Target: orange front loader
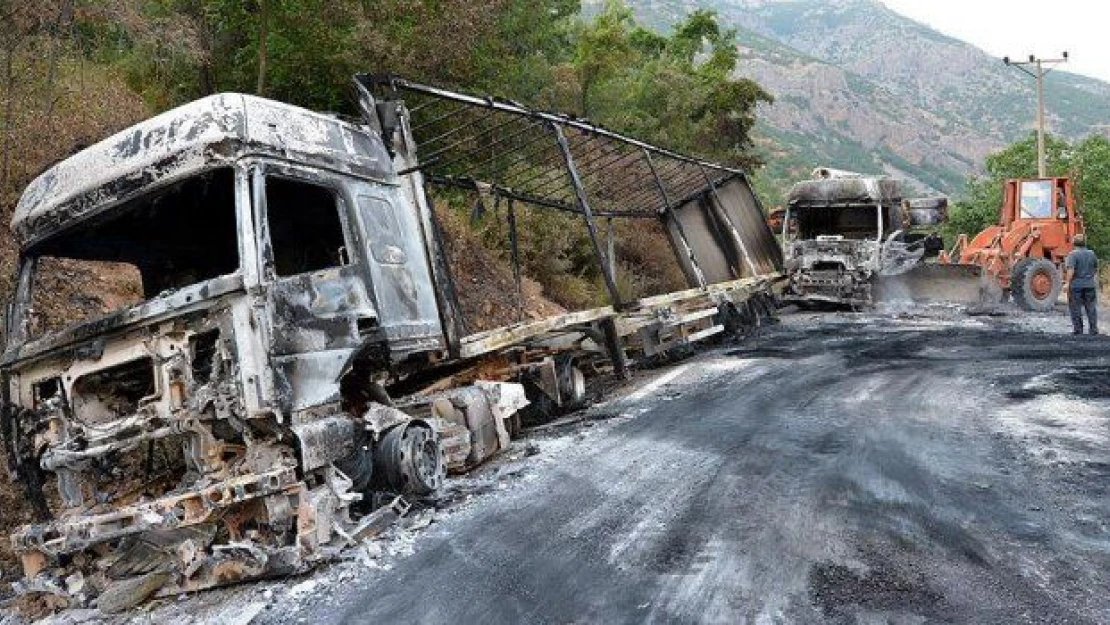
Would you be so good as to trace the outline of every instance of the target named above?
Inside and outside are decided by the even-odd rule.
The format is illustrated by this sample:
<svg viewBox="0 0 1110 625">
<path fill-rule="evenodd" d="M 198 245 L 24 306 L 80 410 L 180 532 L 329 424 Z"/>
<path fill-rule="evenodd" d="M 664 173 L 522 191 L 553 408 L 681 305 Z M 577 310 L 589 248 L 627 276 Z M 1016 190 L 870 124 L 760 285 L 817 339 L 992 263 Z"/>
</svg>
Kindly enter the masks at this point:
<svg viewBox="0 0 1110 625">
<path fill-rule="evenodd" d="M 939 262 L 980 266 L 985 276 L 996 281 L 1004 293 L 1009 293 L 1017 304 L 1026 310 L 1043 311 L 1051 310 L 1058 298 L 1062 285 L 1064 257 L 1074 249 L 1073 238 L 1085 230 L 1077 204 L 1073 183 L 1066 177 L 1037 179 L 1016 179 L 1007 181 L 1004 188 L 1000 223 L 985 229 L 969 241 L 966 234 L 960 234 L 952 250 L 940 253 Z"/>
</svg>

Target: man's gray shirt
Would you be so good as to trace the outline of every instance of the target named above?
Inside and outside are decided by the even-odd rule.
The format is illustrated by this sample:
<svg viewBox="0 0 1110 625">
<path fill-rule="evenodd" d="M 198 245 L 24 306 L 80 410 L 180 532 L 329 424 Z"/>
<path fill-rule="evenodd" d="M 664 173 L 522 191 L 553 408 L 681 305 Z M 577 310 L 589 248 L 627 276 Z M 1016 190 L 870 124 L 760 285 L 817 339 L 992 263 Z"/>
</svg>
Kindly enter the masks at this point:
<svg viewBox="0 0 1110 625">
<path fill-rule="evenodd" d="M 1076 247 L 1066 258 L 1066 267 L 1074 271 L 1071 283 L 1071 289 L 1096 288 L 1096 279 L 1098 264 L 1098 260 L 1094 252 L 1088 248 L 1082 247 Z"/>
</svg>

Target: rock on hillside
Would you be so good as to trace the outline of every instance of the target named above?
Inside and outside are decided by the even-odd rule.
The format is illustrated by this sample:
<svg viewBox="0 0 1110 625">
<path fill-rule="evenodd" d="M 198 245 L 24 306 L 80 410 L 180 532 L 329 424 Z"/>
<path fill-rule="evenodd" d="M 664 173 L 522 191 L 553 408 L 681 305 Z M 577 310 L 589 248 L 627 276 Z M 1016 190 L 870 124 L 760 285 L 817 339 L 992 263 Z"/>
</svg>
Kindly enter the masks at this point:
<svg viewBox="0 0 1110 625">
<path fill-rule="evenodd" d="M 770 175 L 791 180 L 807 174 L 815 164 L 828 164 L 865 171 L 882 171 L 917 182 L 921 188 L 948 191 L 958 188 L 969 171 L 1002 142 L 968 124 L 942 116 L 930 108 L 917 106 L 906 98 L 838 66 L 806 56 L 750 33 L 741 36 L 742 71 L 774 93 L 776 104 L 762 109 L 760 131 L 764 137 L 759 143 L 769 149 L 776 143 L 786 148 L 784 156 L 767 158 Z"/>
</svg>

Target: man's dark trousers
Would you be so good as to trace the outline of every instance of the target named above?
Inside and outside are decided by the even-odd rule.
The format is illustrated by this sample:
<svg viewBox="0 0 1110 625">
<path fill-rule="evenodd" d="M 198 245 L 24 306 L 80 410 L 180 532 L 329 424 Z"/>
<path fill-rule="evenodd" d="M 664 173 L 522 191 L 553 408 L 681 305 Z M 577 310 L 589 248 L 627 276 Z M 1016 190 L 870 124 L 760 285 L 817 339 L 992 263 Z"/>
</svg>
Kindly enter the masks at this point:
<svg viewBox="0 0 1110 625">
<path fill-rule="evenodd" d="M 1069 294 L 1068 302 L 1075 335 L 1083 333 L 1083 311 L 1086 311 L 1090 334 L 1098 334 L 1097 317 L 1097 292 L 1095 288 L 1072 288 Z"/>
</svg>

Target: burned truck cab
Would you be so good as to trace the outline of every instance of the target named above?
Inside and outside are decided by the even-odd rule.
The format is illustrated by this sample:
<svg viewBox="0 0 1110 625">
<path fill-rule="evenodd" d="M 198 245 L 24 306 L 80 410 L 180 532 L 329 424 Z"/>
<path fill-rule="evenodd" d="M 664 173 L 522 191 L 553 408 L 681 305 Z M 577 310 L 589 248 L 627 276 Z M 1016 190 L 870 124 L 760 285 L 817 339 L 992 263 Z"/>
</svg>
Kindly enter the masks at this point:
<svg viewBox="0 0 1110 625">
<path fill-rule="evenodd" d="M 885 246 L 904 227 L 899 184 L 896 180 L 820 169 L 819 173 L 833 171 L 834 175 L 821 175 L 816 179 L 796 183 L 789 192 L 783 233 L 785 264 L 792 279 L 786 299 L 807 302 L 823 302 L 841 305 L 862 306 L 872 303 L 872 278 L 883 269 Z"/>
<path fill-rule="evenodd" d="M 165 594 L 299 567 L 333 539 L 375 471 L 413 488 L 432 488 L 443 473 L 432 433 L 391 407 L 379 392 L 378 376 L 441 357 L 445 343 L 427 246 L 425 205 L 397 175 L 383 138 L 369 127 L 239 93 L 211 96 L 142 122 L 53 166 L 31 184 L 18 205 L 11 225 L 21 249 L 16 291 L 7 313 L 2 361 L 3 436 L 8 467 L 38 503 L 41 519 L 12 536 L 23 559 L 26 588 L 72 597 L 108 592 L 114 580 L 157 574 Z M 82 320 L 42 287 L 107 277 L 133 280 L 131 292 L 93 294 L 109 313 Z M 397 459 L 425 452 L 422 466 L 395 466 L 369 452 L 378 443 Z"/>
</svg>

